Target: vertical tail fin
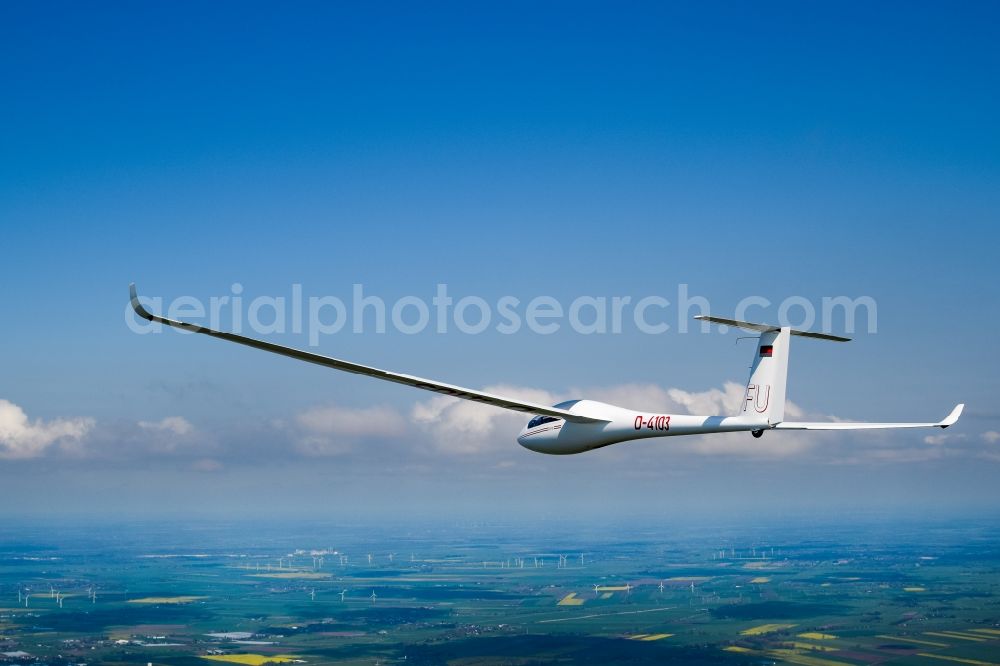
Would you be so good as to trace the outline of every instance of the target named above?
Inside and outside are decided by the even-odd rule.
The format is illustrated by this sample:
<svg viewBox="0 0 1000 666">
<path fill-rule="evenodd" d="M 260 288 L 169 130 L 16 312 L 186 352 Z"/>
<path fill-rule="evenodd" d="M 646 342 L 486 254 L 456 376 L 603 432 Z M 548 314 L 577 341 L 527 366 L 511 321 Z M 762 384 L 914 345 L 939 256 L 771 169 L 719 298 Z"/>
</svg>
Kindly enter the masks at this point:
<svg viewBox="0 0 1000 666">
<path fill-rule="evenodd" d="M 784 420 L 784 415 L 790 336 L 790 328 L 784 327 L 779 329 L 762 332 L 759 338 L 741 410 L 740 415 L 748 418 L 765 420 L 768 424 L 773 425 Z"/>
<path fill-rule="evenodd" d="M 838 342 L 849 342 L 849 338 L 830 334 L 807 331 L 706 315 L 699 315 L 694 318 L 723 326 L 731 326 L 761 332 L 739 416 L 755 420 L 766 420 L 769 425 L 774 425 L 783 421 L 785 404 L 789 346 L 791 335 Z"/>
</svg>

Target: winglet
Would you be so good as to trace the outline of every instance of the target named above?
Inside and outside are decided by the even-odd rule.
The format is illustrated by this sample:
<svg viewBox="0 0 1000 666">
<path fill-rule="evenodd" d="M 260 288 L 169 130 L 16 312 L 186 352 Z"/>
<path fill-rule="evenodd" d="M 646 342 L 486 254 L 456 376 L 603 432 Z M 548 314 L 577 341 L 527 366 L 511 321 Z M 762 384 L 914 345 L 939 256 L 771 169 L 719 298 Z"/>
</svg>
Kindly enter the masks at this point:
<svg viewBox="0 0 1000 666">
<path fill-rule="evenodd" d="M 153 321 L 154 319 L 152 314 L 146 310 L 139 300 L 135 283 L 134 282 L 129 285 L 131 305 L 137 315 L 149 321 Z"/>
<path fill-rule="evenodd" d="M 956 423 L 959 419 L 964 409 L 965 404 L 958 404 L 947 417 L 938 423 L 937 425 L 942 428 L 946 428 Z"/>
</svg>

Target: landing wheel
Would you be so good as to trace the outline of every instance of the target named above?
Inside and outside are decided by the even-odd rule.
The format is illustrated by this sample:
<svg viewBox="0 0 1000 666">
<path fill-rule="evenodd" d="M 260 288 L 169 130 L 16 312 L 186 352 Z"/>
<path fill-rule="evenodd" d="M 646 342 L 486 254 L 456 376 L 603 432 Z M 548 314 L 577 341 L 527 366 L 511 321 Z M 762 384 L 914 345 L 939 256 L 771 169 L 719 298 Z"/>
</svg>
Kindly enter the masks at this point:
<svg viewBox="0 0 1000 666">
<path fill-rule="evenodd" d="M 751 431 L 754 438 L 759 438 L 763 435 L 764 431 L 763 429 L 757 429 L 759 430 L 755 430 Z"/>
</svg>

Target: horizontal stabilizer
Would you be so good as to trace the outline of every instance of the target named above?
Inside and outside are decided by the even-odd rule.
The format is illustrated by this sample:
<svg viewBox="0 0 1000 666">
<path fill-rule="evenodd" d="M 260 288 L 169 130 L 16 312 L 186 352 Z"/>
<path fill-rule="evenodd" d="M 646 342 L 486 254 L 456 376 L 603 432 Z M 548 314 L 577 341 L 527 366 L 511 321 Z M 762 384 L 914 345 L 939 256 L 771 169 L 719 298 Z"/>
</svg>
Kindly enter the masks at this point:
<svg viewBox="0 0 1000 666">
<path fill-rule="evenodd" d="M 697 315 L 694 319 L 722 325 L 724 325 L 761 332 L 774 332 L 779 331 L 782 327 L 766 324 L 755 323 L 732 319 L 705 315 Z M 841 342 L 847 342 L 852 339 L 830 334 L 792 329 L 790 331 L 791 335 Z"/>
<path fill-rule="evenodd" d="M 958 404 L 945 419 L 935 423 L 874 423 L 830 422 L 782 422 L 774 426 L 775 429 L 804 430 L 847 430 L 911 428 L 934 427 L 946 428 L 957 422 L 964 408 L 964 404 Z"/>
</svg>

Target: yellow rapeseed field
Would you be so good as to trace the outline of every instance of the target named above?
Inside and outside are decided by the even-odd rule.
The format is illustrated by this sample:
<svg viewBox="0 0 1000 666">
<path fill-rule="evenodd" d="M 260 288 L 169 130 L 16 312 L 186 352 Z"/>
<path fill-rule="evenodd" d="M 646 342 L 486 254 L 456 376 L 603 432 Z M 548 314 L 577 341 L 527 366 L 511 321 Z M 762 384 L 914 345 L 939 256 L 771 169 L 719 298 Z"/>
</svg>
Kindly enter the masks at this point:
<svg viewBox="0 0 1000 666">
<path fill-rule="evenodd" d="M 648 641 L 655 641 L 664 639 L 673 636 L 673 634 L 665 633 L 659 633 L 657 634 L 641 634 L 629 636 L 629 639 L 633 640 Z"/>
<path fill-rule="evenodd" d="M 984 636 L 978 636 L 970 634 L 964 634 L 959 632 L 949 631 L 938 632 L 936 631 L 925 631 L 923 634 L 938 637 L 956 639 L 974 642 L 984 642 L 990 639 Z"/>
<path fill-rule="evenodd" d="M 795 627 L 795 624 L 771 623 L 754 627 L 741 631 L 739 635 L 752 636 L 775 632 Z"/>
<path fill-rule="evenodd" d="M 946 648 L 950 646 L 943 643 L 923 640 L 907 637 L 887 635 L 878 635 L 875 637 L 891 640 L 930 646 Z"/>
<path fill-rule="evenodd" d="M 557 605 L 564 606 L 580 606 L 584 604 L 584 599 L 577 598 L 575 592 L 571 592 L 564 597 L 559 601 Z"/>
<path fill-rule="evenodd" d="M 229 663 L 242 664 L 250 666 L 260 666 L 270 663 L 285 663 L 297 660 L 299 657 L 292 655 L 267 655 L 249 653 L 245 654 L 211 655 L 200 657 L 204 659 Z"/>
<path fill-rule="evenodd" d="M 847 662 L 831 660 L 804 654 L 792 650 L 776 649 L 764 651 L 769 656 L 774 657 L 790 663 L 797 664 L 804 666 L 850 666 Z"/>
</svg>

